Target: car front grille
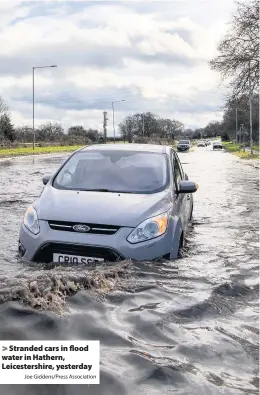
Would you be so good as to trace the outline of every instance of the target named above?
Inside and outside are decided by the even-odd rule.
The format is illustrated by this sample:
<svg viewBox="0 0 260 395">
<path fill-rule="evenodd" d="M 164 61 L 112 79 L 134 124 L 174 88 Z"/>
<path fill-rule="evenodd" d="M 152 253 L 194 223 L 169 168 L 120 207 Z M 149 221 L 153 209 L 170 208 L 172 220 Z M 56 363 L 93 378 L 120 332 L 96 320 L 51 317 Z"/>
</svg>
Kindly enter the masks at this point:
<svg viewBox="0 0 260 395">
<path fill-rule="evenodd" d="M 78 233 L 77 231 L 73 229 L 73 226 L 78 225 L 84 225 L 89 227 L 89 230 L 85 233 L 112 235 L 116 233 L 120 228 L 119 226 L 115 226 L 96 224 L 74 222 L 54 221 L 48 221 L 48 223 L 51 229 L 59 231 L 74 232 Z"/>
<path fill-rule="evenodd" d="M 114 262 L 119 261 L 125 259 L 122 255 L 113 249 L 108 247 L 95 246 L 83 245 L 72 244 L 62 243 L 46 243 L 37 251 L 33 259 L 34 262 L 43 263 L 53 263 L 53 254 L 58 253 L 68 255 L 83 256 L 97 258 L 101 258 L 108 262 Z"/>
</svg>

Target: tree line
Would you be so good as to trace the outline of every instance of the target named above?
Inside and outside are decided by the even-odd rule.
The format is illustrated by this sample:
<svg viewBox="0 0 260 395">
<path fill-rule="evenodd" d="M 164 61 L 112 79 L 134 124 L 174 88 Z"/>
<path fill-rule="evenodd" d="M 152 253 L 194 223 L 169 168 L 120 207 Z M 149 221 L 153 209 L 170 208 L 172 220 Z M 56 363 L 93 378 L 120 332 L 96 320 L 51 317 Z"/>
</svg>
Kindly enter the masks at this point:
<svg viewBox="0 0 260 395">
<path fill-rule="evenodd" d="M 249 132 L 249 101 L 251 96 L 252 112 L 252 120 L 253 140 L 259 142 L 259 18 L 259 0 L 250 0 L 246 1 L 235 0 L 236 10 L 229 26 L 229 30 L 220 42 L 218 47 L 219 55 L 210 61 L 210 67 L 221 74 L 224 83 L 228 80 L 228 88 L 226 97 L 222 107 L 224 118 L 220 121 L 212 121 L 205 128 L 185 129 L 183 122 L 170 118 L 162 118 L 151 112 L 128 115 L 119 125 L 120 139 L 126 141 L 147 142 L 154 138 L 159 139 L 175 140 L 186 137 L 191 139 L 221 136 L 224 140 L 236 139 L 236 122 L 239 129 L 242 124 Z M 72 126 L 66 132 L 59 123 L 46 123 L 36 128 L 37 141 L 49 143 L 54 142 L 61 144 L 86 144 L 103 141 L 103 132 L 95 129 L 86 129 L 81 125 Z M 12 124 L 6 103 L 0 97 L 0 144 L 5 142 L 30 143 L 33 139 L 33 130 L 30 126 L 16 127 Z"/>
<path fill-rule="evenodd" d="M 147 112 L 145 113 L 136 113 L 132 115 L 128 115 L 119 125 L 119 130 L 122 140 L 130 142 L 134 141 L 139 142 L 145 141 L 148 139 L 154 139 L 152 138 L 174 140 L 183 133 L 184 129 L 184 124 L 179 121 L 174 119 L 162 118 L 151 112 Z"/>
<path fill-rule="evenodd" d="M 103 135 L 96 129 L 90 128 L 86 129 L 81 125 L 72 126 L 65 131 L 63 127 L 58 122 L 47 122 L 35 128 L 36 142 L 41 144 L 58 143 L 62 145 L 91 144 L 90 143 L 102 141 Z M 7 106 L 2 98 L 0 98 L 0 144 L 3 145 L 12 143 L 13 144 L 32 143 L 33 139 L 33 128 L 30 126 L 22 126 L 14 127 Z"/>
<path fill-rule="evenodd" d="M 245 142 L 249 142 L 249 98 L 248 94 L 241 95 L 241 97 L 239 102 L 228 100 L 224 103 L 223 108 L 223 117 L 221 121 L 213 121 L 209 123 L 206 127 L 195 130 L 196 131 L 189 129 L 184 132 L 191 138 L 198 138 L 220 136 L 222 137 L 222 140 L 227 141 L 236 140 L 236 126 L 239 131 L 241 124 L 248 133 L 247 138 L 245 135 Z M 254 94 L 252 97 L 252 136 L 254 142 L 259 143 L 259 94 Z"/>
<path fill-rule="evenodd" d="M 119 129 L 120 137 L 116 137 L 116 140 L 122 140 L 131 142 L 139 137 L 145 141 L 146 138 L 153 138 L 173 140 L 184 132 L 184 124 L 176 120 L 164 119 L 150 112 L 141 114 L 137 113 L 126 117 L 119 125 Z M 70 126 L 66 131 L 58 122 L 48 122 L 35 128 L 36 142 L 41 143 L 55 143 L 72 145 L 73 144 L 87 144 L 104 142 L 104 138 L 103 131 L 90 128 L 86 129 L 81 125 Z M 33 139 L 33 130 L 31 126 L 25 126 L 15 127 L 12 123 L 10 115 L 7 110 L 7 105 L 0 116 L 0 144 L 4 145 L 10 143 L 15 144 L 32 143 Z M 107 141 L 115 139 L 113 137 L 107 137 Z M 2 103 L 4 101 L 0 99 Z"/>
<path fill-rule="evenodd" d="M 225 104 L 223 119 L 220 121 L 212 121 L 202 128 L 185 128 L 184 124 L 177 120 L 168 118 L 164 119 L 151 112 L 128 115 L 119 125 L 119 129 L 120 137 L 115 138 L 122 141 L 141 143 L 164 141 L 172 141 L 186 138 L 190 139 L 211 138 L 218 136 L 222 136 L 223 140 L 234 140 L 236 136 L 236 114 L 237 116 L 238 125 L 243 124 L 246 129 L 249 130 L 249 103 L 248 96 L 244 95 L 240 100 L 239 105 L 235 102 L 229 101 Z M 104 143 L 103 132 L 96 129 L 86 129 L 81 125 L 72 126 L 66 130 L 58 123 L 53 122 L 49 122 L 39 126 L 35 130 L 36 138 L 36 142 L 41 145 L 55 144 L 62 145 L 72 145 L 98 143 Z M 31 126 L 14 127 L 11 121 L 11 118 L 5 107 L 5 111 L 0 115 L 0 145 L 14 144 L 15 145 L 32 143 L 33 139 L 33 130 Z M 254 94 L 252 100 L 252 114 L 253 136 L 254 141 L 259 142 L 259 94 Z M 114 139 L 113 137 L 108 137 L 108 141 Z"/>
</svg>

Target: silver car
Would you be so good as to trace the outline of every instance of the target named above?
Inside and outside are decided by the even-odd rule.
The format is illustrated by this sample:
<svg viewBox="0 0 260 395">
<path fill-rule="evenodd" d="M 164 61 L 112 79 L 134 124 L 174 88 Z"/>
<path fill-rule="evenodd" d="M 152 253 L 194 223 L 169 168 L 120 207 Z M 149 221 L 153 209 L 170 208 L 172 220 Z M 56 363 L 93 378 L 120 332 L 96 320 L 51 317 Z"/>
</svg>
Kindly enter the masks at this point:
<svg viewBox="0 0 260 395">
<path fill-rule="evenodd" d="M 214 141 L 213 144 L 213 150 L 218 149 L 223 149 L 223 146 L 221 141 Z"/>
<path fill-rule="evenodd" d="M 20 256 L 27 260 L 40 263 L 76 264 L 89 264 L 107 261 L 111 262 L 127 259 L 140 261 L 161 258 L 172 259 L 178 257 L 185 238 L 185 234 L 193 211 L 193 194 L 197 189 L 197 185 L 189 180 L 182 167 L 176 152 L 169 146 L 132 144 L 105 144 L 85 147 L 76 151 L 63 163 L 55 174 L 43 177 L 44 188 L 39 198 L 27 209 L 20 228 L 19 245 Z"/>
<path fill-rule="evenodd" d="M 200 141 L 197 143 L 197 147 L 206 147 L 207 146 L 205 141 Z"/>
</svg>

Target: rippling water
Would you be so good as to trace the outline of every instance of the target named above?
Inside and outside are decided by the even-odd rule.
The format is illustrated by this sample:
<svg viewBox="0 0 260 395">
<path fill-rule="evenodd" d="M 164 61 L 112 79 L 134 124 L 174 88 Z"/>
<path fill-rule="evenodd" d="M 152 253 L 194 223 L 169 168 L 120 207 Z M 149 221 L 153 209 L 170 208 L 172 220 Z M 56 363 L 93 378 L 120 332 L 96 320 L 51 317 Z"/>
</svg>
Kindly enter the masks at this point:
<svg viewBox="0 0 260 395">
<path fill-rule="evenodd" d="M 46 173 L 54 171 L 66 156 L 25 158 L 0 161 L 0 340 L 101 340 L 101 384 L 96 386 L 72 385 L 41 385 L 1 386 L 0 395 L 97 395 L 151 395 L 174 394 L 179 395 L 258 394 L 258 274 L 259 238 L 258 213 L 259 192 L 258 170 L 241 162 L 228 153 L 201 148 L 192 152 L 180 154 L 181 161 L 190 179 L 199 183 L 199 189 L 195 195 L 194 217 L 183 257 L 175 261 L 159 263 L 148 262 L 139 264 L 124 261 L 117 265 L 107 265 L 89 270 L 80 267 L 66 268 L 49 268 L 30 265 L 18 261 L 16 255 L 20 222 L 26 208 L 39 194 L 42 189 L 41 176 Z"/>
</svg>

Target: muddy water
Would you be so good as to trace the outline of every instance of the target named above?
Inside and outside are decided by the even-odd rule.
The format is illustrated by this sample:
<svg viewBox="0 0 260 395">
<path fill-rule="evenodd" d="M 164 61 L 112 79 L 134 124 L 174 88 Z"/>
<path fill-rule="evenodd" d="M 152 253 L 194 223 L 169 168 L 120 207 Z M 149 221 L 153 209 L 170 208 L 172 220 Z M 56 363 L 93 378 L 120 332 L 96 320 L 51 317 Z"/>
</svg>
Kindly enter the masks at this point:
<svg viewBox="0 0 260 395">
<path fill-rule="evenodd" d="M 67 156 L 24 158 L 0 162 L 0 339 L 29 340 L 54 339 L 69 340 L 78 339 L 101 340 L 101 384 L 97 386 L 29 385 L 0 387 L 0 394 L 7 395 L 86 395 L 132 395 L 193 394 L 197 395 L 258 394 L 258 205 L 258 170 L 239 161 L 230 154 L 211 150 L 207 148 L 199 148 L 192 152 L 180 154 L 181 161 L 190 178 L 200 185 L 195 197 L 194 219 L 188 236 L 184 256 L 179 260 L 157 264 L 150 262 L 139 264 L 124 262 L 114 266 L 105 266 L 87 271 L 83 268 L 49 268 L 31 266 L 18 260 L 16 256 L 19 226 L 26 207 L 38 196 L 42 188 L 41 178 L 44 173 L 54 171 Z"/>
</svg>

